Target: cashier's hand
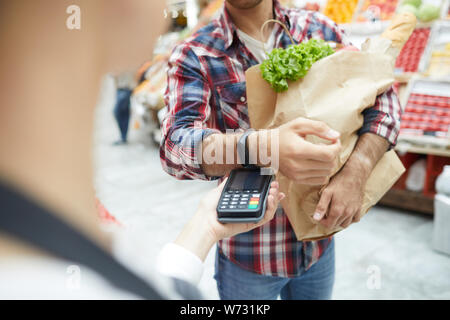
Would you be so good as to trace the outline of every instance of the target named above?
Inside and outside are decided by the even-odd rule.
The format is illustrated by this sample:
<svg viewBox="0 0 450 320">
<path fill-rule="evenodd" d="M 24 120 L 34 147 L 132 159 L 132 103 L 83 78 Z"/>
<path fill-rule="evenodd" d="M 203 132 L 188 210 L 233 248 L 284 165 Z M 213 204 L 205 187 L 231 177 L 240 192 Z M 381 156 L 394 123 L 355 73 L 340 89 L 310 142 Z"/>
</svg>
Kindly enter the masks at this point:
<svg viewBox="0 0 450 320">
<path fill-rule="evenodd" d="M 328 183 L 330 176 L 337 165 L 337 157 L 341 149 L 340 136 L 339 132 L 332 130 L 325 122 L 311 120 L 299 117 L 279 127 L 279 169 L 285 176 L 298 183 L 310 185 L 323 185 Z M 322 144 L 314 144 L 305 140 L 307 135 L 314 135 L 332 142 L 328 145 Z"/>
<path fill-rule="evenodd" d="M 326 228 L 332 229 L 338 226 L 345 228 L 354 222 L 358 222 L 361 218 L 360 214 L 363 201 L 363 193 L 366 180 L 360 172 L 344 166 L 341 171 L 336 174 L 331 180 L 328 186 L 323 190 L 313 218 L 318 221 Z"/>
<path fill-rule="evenodd" d="M 263 219 L 257 223 L 248 223 L 222 224 L 218 222 L 216 208 L 222 191 L 226 181 L 226 179 L 222 184 L 208 193 L 202 200 L 196 213 L 188 222 L 178 236 L 174 243 L 181 246 L 195 254 L 204 262 L 208 253 L 214 244 L 218 241 L 225 238 L 254 229 L 270 221 L 274 216 L 278 206 L 279 201 L 284 198 L 284 194 L 279 192 L 278 182 L 272 182 L 267 201 L 267 208 Z"/>
<path fill-rule="evenodd" d="M 270 221 L 274 216 L 278 206 L 278 203 L 285 197 L 284 193 L 279 192 L 279 185 L 277 181 L 272 181 L 267 201 L 266 211 L 262 220 L 256 223 L 231 223 L 223 224 L 218 221 L 216 209 L 222 191 L 226 182 L 226 178 L 219 186 L 211 191 L 201 202 L 199 209 L 202 214 L 203 218 L 207 223 L 209 232 L 216 241 L 233 236 L 237 234 L 246 232 L 261 226 Z"/>
</svg>

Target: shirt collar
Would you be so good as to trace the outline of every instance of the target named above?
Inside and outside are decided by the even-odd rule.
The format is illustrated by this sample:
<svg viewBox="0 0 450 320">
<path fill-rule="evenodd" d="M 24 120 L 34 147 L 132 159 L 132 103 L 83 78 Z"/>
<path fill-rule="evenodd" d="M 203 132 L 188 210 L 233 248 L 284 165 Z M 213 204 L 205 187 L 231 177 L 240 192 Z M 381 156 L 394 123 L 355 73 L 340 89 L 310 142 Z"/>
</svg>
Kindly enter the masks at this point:
<svg viewBox="0 0 450 320">
<path fill-rule="evenodd" d="M 219 18 L 219 23 L 222 28 L 224 35 L 225 49 L 229 48 L 233 42 L 234 38 L 237 34 L 236 32 L 237 28 L 233 22 L 230 15 L 226 9 L 224 3 L 222 10 L 222 12 Z M 274 18 L 280 21 L 285 24 L 289 27 L 287 18 L 285 14 L 283 9 L 278 0 L 273 0 Z"/>
</svg>

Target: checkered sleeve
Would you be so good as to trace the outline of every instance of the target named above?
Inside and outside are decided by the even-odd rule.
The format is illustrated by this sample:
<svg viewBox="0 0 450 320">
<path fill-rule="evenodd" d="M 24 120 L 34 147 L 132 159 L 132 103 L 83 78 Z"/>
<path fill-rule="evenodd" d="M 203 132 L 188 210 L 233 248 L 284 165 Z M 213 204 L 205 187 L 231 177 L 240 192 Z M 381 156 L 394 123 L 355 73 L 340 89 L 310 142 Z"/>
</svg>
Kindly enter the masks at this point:
<svg viewBox="0 0 450 320">
<path fill-rule="evenodd" d="M 363 112 L 364 118 L 364 122 L 362 127 L 359 132 L 360 135 L 368 132 L 376 134 L 388 140 L 391 146 L 395 146 L 399 132 L 400 126 L 400 120 L 402 111 L 398 97 L 391 86 L 387 91 L 377 97 L 375 104 L 373 107 L 367 109 Z"/>
<path fill-rule="evenodd" d="M 351 45 L 351 43 L 343 28 L 335 23 L 335 22 L 320 12 L 297 10 L 292 10 L 291 15 L 296 26 L 294 26 L 294 38 L 307 39 L 313 38 L 318 39 L 322 39 L 326 41 L 331 41 L 342 44 L 346 46 Z"/>
<path fill-rule="evenodd" d="M 206 124 L 210 117 L 211 109 L 209 102 L 211 94 L 210 88 L 204 76 L 199 58 L 194 54 L 188 44 L 184 43 L 175 47 L 169 60 L 165 103 L 169 110 L 162 123 L 162 136 L 160 146 L 160 158 L 163 169 L 169 174 L 179 179 L 189 179 L 212 180 L 216 178 L 205 175 L 201 167 L 201 146 L 203 139 L 214 133 L 220 133 L 220 131 L 207 128 Z"/>
</svg>

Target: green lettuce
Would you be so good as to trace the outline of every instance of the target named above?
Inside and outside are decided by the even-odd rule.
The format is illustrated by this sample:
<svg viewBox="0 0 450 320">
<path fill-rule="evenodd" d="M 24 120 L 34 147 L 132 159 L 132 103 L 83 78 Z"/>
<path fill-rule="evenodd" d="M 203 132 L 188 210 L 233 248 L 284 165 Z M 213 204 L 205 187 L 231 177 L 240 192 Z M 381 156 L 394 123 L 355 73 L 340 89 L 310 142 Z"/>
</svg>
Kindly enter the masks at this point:
<svg viewBox="0 0 450 320">
<path fill-rule="evenodd" d="M 271 86 L 276 92 L 286 91 L 288 88 L 288 84 L 287 80 L 295 81 L 305 76 L 313 63 L 334 53 L 333 49 L 322 40 L 312 39 L 296 45 L 291 45 L 284 49 L 278 48 L 274 49 L 269 53 L 268 57 L 260 66 L 262 76 Z"/>
</svg>

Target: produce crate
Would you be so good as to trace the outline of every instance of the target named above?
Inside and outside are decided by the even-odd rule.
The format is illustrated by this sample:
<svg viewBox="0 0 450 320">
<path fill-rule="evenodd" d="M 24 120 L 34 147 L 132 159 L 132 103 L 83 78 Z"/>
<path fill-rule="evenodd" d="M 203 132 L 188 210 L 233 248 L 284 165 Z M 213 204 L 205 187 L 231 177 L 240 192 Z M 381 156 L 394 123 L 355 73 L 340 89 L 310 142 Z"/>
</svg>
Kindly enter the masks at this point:
<svg viewBox="0 0 450 320">
<path fill-rule="evenodd" d="M 323 10 L 323 13 L 338 24 L 342 24 L 351 23 L 358 4 L 358 0 L 329 0 Z"/>
<path fill-rule="evenodd" d="M 450 115 L 450 82 L 444 81 L 434 81 L 421 79 L 413 81 L 410 88 L 405 109 L 402 118 L 399 140 L 408 139 L 407 137 L 428 136 L 442 140 L 447 143 L 449 139 Z"/>
<path fill-rule="evenodd" d="M 430 32 L 430 28 L 419 28 L 414 30 L 414 31 L 402 49 L 402 50 L 397 58 L 395 66 L 396 70 L 395 69 L 396 73 L 404 73 L 417 72 L 419 69 L 419 64 L 421 60 L 429 39 Z"/>
<path fill-rule="evenodd" d="M 418 135 L 431 135 L 440 138 L 447 138 L 448 129 L 450 125 L 450 97 L 437 96 L 413 93 L 410 96 L 403 115 L 402 114 L 401 134 Z"/>
<path fill-rule="evenodd" d="M 450 76 L 450 21 L 436 23 L 432 28 L 428 47 L 425 52 L 423 61 L 419 67 L 419 71 L 424 71 L 427 76 L 441 77 L 444 76 Z"/>
<path fill-rule="evenodd" d="M 394 16 L 399 0 L 363 0 L 355 16 L 355 22 L 361 23 L 362 22 L 369 22 L 377 20 L 385 21 L 390 19 Z"/>
</svg>

